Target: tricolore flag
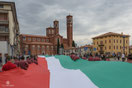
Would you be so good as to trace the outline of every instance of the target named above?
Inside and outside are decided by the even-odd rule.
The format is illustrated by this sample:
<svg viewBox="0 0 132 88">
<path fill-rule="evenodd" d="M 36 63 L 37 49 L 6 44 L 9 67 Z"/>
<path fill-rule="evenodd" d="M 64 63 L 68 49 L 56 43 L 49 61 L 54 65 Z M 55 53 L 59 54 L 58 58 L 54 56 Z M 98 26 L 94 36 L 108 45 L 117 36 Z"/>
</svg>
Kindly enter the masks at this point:
<svg viewBox="0 0 132 88">
<path fill-rule="evenodd" d="M 39 56 L 38 59 L 38 65 L 34 64 L 29 65 L 29 66 L 28 70 L 23 70 L 19 68 L 18 68 L 3 72 L 0 73 L 0 88 L 132 88 L 132 82 L 131 84 L 132 78 L 131 73 L 132 75 L 132 70 L 129 70 L 132 68 L 132 64 L 124 62 L 115 62 L 109 61 L 111 62 L 103 61 L 89 61 L 81 59 L 74 61 L 68 56 L 60 55 L 57 56 L 49 56 L 51 57 Z"/>
</svg>

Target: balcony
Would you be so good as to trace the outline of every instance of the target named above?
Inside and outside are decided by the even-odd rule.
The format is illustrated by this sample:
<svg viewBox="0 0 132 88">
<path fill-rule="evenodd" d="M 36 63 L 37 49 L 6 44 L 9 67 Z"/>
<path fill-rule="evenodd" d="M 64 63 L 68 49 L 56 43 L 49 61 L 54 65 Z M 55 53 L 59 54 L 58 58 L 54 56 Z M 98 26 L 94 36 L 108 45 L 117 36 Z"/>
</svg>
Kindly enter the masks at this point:
<svg viewBox="0 0 132 88">
<path fill-rule="evenodd" d="M 0 20 L 0 24 L 4 24 L 8 25 L 9 24 L 8 20 Z"/>
<path fill-rule="evenodd" d="M 102 42 L 101 44 L 97 45 L 101 47 L 101 46 L 105 46 L 104 45 Z"/>
<path fill-rule="evenodd" d="M 8 36 L 9 34 L 9 29 L 7 28 L 1 28 L 0 26 L 0 36 Z"/>
<path fill-rule="evenodd" d="M 9 32 L 0 32 L 0 36 L 9 36 Z"/>
<path fill-rule="evenodd" d="M 104 54 L 104 51 L 102 50 L 99 51 L 100 54 Z"/>
</svg>

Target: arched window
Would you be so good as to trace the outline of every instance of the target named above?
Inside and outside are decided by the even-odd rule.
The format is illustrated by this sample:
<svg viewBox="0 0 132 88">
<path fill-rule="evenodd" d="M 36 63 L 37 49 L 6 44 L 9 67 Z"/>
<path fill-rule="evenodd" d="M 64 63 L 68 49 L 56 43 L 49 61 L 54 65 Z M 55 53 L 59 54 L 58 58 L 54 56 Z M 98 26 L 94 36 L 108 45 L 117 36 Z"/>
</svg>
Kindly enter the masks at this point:
<svg viewBox="0 0 132 88">
<path fill-rule="evenodd" d="M 42 42 L 44 42 L 44 39 L 42 39 Z"/>
<path fill-rule="evenodd" d="M 49 34 L 51 34 L 51 30 L 49 30 Z"/>
<path fill-rule="evenodd" d="M 31 38 L 29 36 L 28 41 L 31 41 Z"/>
<path fill-rule="evenodd" d="M 54 34 L 54 30 L 52 30 L 52 34 Z"/>
<path fill-rule="evenodd" d="M 53 46 L 51 46 L 51 50 L 53 50 Z"/>
<path fill-rule="evenodd" d="M 38 44 L 37 49 L 40 50 L 40 45 L 39 46 Z"/>
<path fill-rule="evenodd" d="M 42 47 L 42 51 L 44 54 L 45 49 L 43 45 Z"/>
<path fill-rule="evenodd" d="M 111 46 L 109 46 L 109 49 L 111 49 Z"/>
<path fill-rule="evenodd" d="M 116 48 L 118 49 L 118 45 Z"/>
<path fill-rule="evenodd" d="M 35 45 L 32 45 L 32 50 L 35 50 Z"/>
<path fill-rule="evenodd" d="M 26 37 L 24 35 L 23 40 L 24 41 L 26 41 Z"/>
<path fill-rule="evenodd" d="M 36 38 L 33 38 L 33 41 L 36 41 Z"/>
<path fill-rule="evenodd" d="M 109 40 L 109 43 L 111 43 L 111 40 Z"/>
<path fill-rule="evenodd" d="M 47 46 L 47 50 L 49 50 L 49 46 Z"/>
<path fill-rule="evenodd" d="M 25 45 L 25 50 L 28 50 L 28 45 Z"/>
<path fill-rule="evenodd" d="M 49 39 L 46 39 L 46 42 L 49 42 Z"/>
<path fill-rule="evenodd" d="M 117 42 L 118 44 L 118 39 Z"/>
<path fill-rule="evenodd" d="M 42 40 L 39 38 L 37 38 L 37 41 L 40 42 Z"/>
</svg>

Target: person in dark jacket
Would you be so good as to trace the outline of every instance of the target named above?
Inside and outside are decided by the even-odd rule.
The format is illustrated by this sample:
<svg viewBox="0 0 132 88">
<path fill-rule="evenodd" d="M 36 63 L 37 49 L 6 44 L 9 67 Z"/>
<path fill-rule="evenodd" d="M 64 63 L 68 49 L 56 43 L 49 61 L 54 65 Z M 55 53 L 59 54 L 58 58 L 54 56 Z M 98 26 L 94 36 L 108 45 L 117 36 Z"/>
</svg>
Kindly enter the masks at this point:
<svg viewBox="0 0 132 88">
<path fill-rule="evenodd" d="M 0 54 L 0 66 L 2 66 L 2 56 Z"/>
<path fill-rule="evenodd" d="M 106 59 L 106 58 L 105 54 L 102 54 L 101 57 L 101 59 L 105 61 Z"/>
<path fill-rule="evenodd" d="M 38 65 L 38 61 L 35 55 L 34 57 L 34 63 Z"/>
<path fill-rule="evenodd" d="M 120 60 L 120 54 L 118 54 L 117 57 L 118 60 Z"/>
<path fill-rule="evenodd" d="M 28 65 L 27 61 L 24 61 L 24 55 L 23 57 L 22 55 L 21 60 L 19 63 L 20 68 L 26 70 L 27 70 L 29 65 Z"/>
<path fill-rule="evenodd" d="M 29 64 L 33 63 L 32 62 L 30 58 L 29 57 L 26 58 L 28 63 Z"/>
<path fill-rule="evenodd" d="M 19 63 L 20 65 L 20 61 L 19 60 L 16 56 L 14 59 L 14 65 L 15 63 L 17 67 L 20 67 Z"/>
</svg>

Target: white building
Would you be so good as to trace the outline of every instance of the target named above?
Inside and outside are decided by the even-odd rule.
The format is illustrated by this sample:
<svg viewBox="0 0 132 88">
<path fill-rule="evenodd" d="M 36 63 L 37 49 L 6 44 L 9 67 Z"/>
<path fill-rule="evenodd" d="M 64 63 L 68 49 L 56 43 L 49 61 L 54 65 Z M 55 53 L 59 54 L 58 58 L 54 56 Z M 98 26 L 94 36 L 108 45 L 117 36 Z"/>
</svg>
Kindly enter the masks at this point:
<svg viewBox="0 0 132 88">
<path fill-rule="evenodd" d="M 86 45 L 79 47 L 80 51 L 80 55 L 83 56 L 86 54 L 92 54 L 92 50 L 93 51 L 92 45 Z"/>
<path fill-rule="evenodd" d="M 77 54 L 77 48 L 73 47 L 71 48 L 65 49 L 64 52 L 65 55 L 69 55 L 73 53 L 76 54 Z"/>
<path fill-rule="evenodd" d="M 78 47 L 74 48 L 76 47 L 65 49 L 64 52 L 65 55 L 69 55 L 73 53 L 83 57 L 85 54 L 90 54 L 88 55 L 92 54 L 93 49 L 92 45 L 86 45 Z"/>
<path fill-rule="evenodd" d="M 17 53 L 18 55 L 20 50 L 19 45 L 20 47 L 19 40 L 19 26 L 18 24 L 16 11 L 15 4 L 14 2 L 10 2 L 0 1 L 0 55 L 2 56 L 3 62 L 6 55 L 12 56 L 16 56 Z"/>
</svg>

